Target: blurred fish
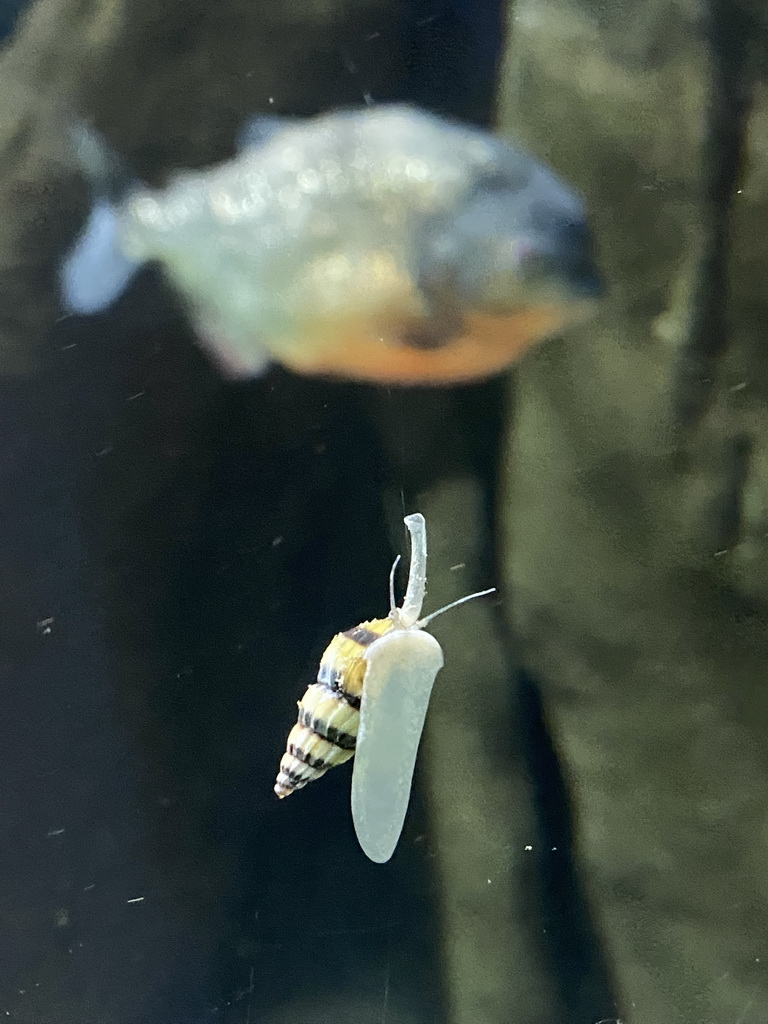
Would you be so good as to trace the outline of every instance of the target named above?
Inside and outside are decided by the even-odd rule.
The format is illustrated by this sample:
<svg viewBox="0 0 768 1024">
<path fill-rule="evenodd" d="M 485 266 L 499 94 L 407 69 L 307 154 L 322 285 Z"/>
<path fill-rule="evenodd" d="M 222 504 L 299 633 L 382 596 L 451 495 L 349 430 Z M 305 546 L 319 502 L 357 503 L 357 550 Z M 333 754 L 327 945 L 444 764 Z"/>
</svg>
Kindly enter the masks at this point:
<svg viewBox="0 0 768 1024">
<path fill-rule="evenodd" d="M 137 184 L 92 130 L 81 124 L 73 133 L 78 160 L 97 197 L 93 209 L 61 272 L 63 299 L 70 312 L 86 314 L 104 309 L 120 295 L 142 263 L 156 260 L 189 309 L 201 342 L 224 373 L 236 377 L 255 376 L 276 360 L 299 372 L 379 382 L 440 384 L 486 377 L 514 362 L 532 343 L 590 312 L 601 288 L 582 202 L 550 171 L 513 145 L 484 131 L 454 123 L 411 107 L 395 105 L 332 113 L 309 119 L 257 117 L 243 129 L 235 158 L 207 170 L 176 173 L 162 190 Z"/>
</svg>

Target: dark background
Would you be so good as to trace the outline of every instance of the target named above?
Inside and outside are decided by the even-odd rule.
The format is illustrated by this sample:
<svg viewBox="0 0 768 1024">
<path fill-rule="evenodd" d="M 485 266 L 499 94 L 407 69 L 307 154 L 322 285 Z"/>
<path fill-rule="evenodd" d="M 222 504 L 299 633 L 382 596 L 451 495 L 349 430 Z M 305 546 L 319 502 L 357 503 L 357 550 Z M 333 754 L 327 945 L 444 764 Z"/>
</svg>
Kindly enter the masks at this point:
<svg viewBox="0 0 768 1024">
<path fill-rule="evenodd" d="M 0 847 L 0 1010 L 31 1024 L 197 1024 L 206 1021 L 443 1021 L 442 984 L 437 947 L 435 881 L 430 876 L 423 804 L 416 793 L 399 857 L 382 868 L 360 854 L 350 825 L 348 768 L 329 774 L 321 789 L 278 805 L 271 788 L 296 703 L 332 633 L 384 609 L 391 552 L 381 502 L 385 479 L 407 494 L 384 458 L 365 408 L 369 389 L 295 379 L 277 369 L 255 385 L 225 386 L 200 356 L 180 313 L 150 272 L 110 314 L 87 321 L 62 319 L 45 340 L 32 373 L 1 382 L 0 640 L 2 644 L 2 843 Z M 491 115 L 501 23 L 497 6 L 414 2 L 384 28 L 377 65 L 401 64 L 378 88 L 360 36 L 322 69 L 334 85 L 330 96 L 306 83 L 313 108 L 374 97 L 412 100 L 483 122 Z M 491 472 L 499 422 L 489 415 L 472 442 Z M 493 386 L 468 392 L 489 414 L 498 398 Z"/>
</svg>

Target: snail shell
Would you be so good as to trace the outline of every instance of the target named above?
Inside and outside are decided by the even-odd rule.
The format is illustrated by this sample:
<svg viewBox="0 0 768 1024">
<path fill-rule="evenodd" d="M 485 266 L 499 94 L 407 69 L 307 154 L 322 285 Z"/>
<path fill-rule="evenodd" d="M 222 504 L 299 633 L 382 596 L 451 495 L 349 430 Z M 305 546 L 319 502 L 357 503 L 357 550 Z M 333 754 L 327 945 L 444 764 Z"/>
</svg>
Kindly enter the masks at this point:
<svg viewBox="0 0 768 1024">
<path fill-rule="evenodd" d="M 278 797 L 283 798 L 323 775 L 329 769 L 345 762 L 354 755 L 358 731 L 362 693 L 367 666 L 364 657 L 367 647 L 395 626 L 390 617 L 363 623 L 334 637 L 322 656 L 316 683 L 310 684 L 298 705 L 298 719 L 289 735 L 274 789 Z"/>
</svg>

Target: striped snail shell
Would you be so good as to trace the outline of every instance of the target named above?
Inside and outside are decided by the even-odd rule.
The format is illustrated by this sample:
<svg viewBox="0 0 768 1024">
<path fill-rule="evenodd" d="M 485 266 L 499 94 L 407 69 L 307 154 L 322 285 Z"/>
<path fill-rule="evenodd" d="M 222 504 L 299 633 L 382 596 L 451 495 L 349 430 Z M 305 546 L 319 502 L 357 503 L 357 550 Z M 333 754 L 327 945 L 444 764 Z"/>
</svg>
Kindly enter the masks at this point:
<svg viewBox="0 0 768 1024">
<path fill-rule="evenodd" d="M 360 709 L 366 666 L 363 656 L 367 647 L 395 626 L 390 617 L 363 623 L 334 637 L 322 656 L 316 682 L 308 687 L 298 705 L 298 718 L 289 735 L 274 790 L 281 799 L 319 777 L 329 769 L 345 762 L 354 755 L 359 725 Z"/>
</svg>

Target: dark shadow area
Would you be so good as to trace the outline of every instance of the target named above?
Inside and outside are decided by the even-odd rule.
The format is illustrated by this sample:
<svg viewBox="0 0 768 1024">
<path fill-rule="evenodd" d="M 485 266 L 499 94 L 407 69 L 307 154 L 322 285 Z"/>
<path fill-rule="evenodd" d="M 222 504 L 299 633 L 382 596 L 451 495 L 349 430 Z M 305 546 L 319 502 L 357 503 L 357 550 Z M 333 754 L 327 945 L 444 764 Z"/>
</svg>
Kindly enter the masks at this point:
<svg viewBox="0 0 768 1024">
<path fill-rule="evenodd" d="M 756 78 L 753 56 L 748 43 L 755 29 L 748 14 L 726 0 L 711 0 L 706 13 L 706 28 L 714 63 L 709 109 L 709 129 L 706 135 L 705 180 L 704 187 L 706 208 L 703 222 L 707 228 L 697 280 L 696 321 L 691 332 L 690 342 L 682 353 L 674 391 L 675 412 L 684 431 L 694 428 L 709 407 L 719 362 L 728 344 L 729 330 L 726 314 L 728 303 L 728 276 L 732 207 L 743 172 L 743 158 L 751 97 Z"/>
<path fill-rule="evenodd" d="M 561 989 L 561 998 L 573 1024 L 591 1024 L 599 1019 L 614 1020 L 619 1010 L 609 967 L 604 957 L 576 867 L 574 845 L 574 826 L 567 784 L 546 724 L 540 692 L 536 682 L 522 669 L 518 675 L 525 761 L 536 791 L 540 830 L 535 848 L 545 851 L 541 857 L 531 859 L 531 911 L 540 919 L 547 938 L 547 944 Z"/>
<path fill-rule="evenodd" d="M 409 76 L 408 87 L 414 101 L 448 115 L 457 116 L 483 124 L 490 123 L 494 109 L 498 67 L 502 49 L 504 7 L 500 0 L 487 0 L 476 4 L 468 0 L 412 0 L 414 31 L 407 67 Z"/>
</svg>

